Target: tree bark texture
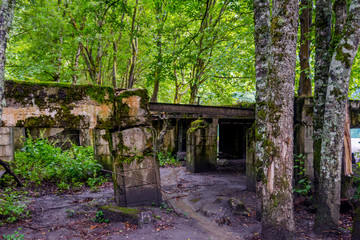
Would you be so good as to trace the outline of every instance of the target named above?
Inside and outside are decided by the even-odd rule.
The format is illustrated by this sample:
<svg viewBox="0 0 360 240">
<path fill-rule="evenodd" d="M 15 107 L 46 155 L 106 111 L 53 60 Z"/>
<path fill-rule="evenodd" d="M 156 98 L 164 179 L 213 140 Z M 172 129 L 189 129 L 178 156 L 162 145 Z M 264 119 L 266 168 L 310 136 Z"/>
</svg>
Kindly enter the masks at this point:
<svg viewBox="0 0 360 240">
<path fill-rule="evenodd" d="M 331 18 L 332 10 L 331 1 L 325 0 L 316 0 L 315 23 L 315 42 L 316 46 L 315 55 L 314 96 L 313 126 L 313 141 L 314 154 L 313 159 L 314 163 L 314 182 L 315 192 L 318 192 L 318 187 L 320 166 L 321 150 L 322 139 L 321 137 L 324 120 L 324 110 L 328 77 L 329 75 L 330 56 L 331 32 Z"/>
<path fill-rule="evenodd" d="M 3 0 L 1 1 L 0 12 L 0 123 L 3 110 L 3 108 L 6 104 L 4 96 L 4 91 L 5 73 L 6 55 L 6 51 L 8 36 L 8 32 L 11 26 L 14 14 L 14 12 L 16 1 L 14 0 Z"/>
<path fill-rule="evenodd" d="M 268 92 L 265 98 L 267 105 L 266 122 L 266 139 L 263 143 L 264 153 L 263 170 L 262 207 L 262 239 L 292 239 L 294 230 L 293 209 L 292 183 L 293 171 L 293 115 L 296 49 L 299 5 L 297 0 L 286 1 L 282 0 L 276 0 L 272 2 L 272 12 L 270 32 L 271 39 L 269 64 L 268 69 L 268 81 L 267 86 Z"/>
<path fill-rule="evenodd" d="M 264 152 L 263 143 L 265 140 L 265 131 L 266 103 L 267 84 L 268 64 L 269 51 L 270 35 L 270 2 L 267 0 L 253 0 L 254 12 L 254 26 L 255 60 L 256 82 L 256 107 L 255 111 L 256 117 L 256 133 L 255 158 L 256 168 L 260 168 L 264 159 Z M 257 186 L 256 190 L 258 198 L 261 199 L 262 184 L 261 179 L 257 179 Z M 261 206 L 257 206 L 256 210 L 258 215 L 261 211 Z M 262 169 L 258 169 L 255 171 L 259 171 Z"/>
<path fill-rule="evenodd" d="M 351 67 L 359 45 L 360 35 L 360 0 L 352 0 L 349 10 L 349 14 L 342 33 L 342 37 L 336 47 L 332 56 L 329 73 L 328 85 L 326 95 L 324 121 L 322 135 L 321 156 L 319 182 L 319 191 L 315 226 L 316 232 L 320 232 L 339 228 L 338 227 L 339 214 L 340 206 L 341 165 L 345 118 L 345 109 L 348 96 L 349 79 L 351 71 Z"/>
<path fill-rule="evenodd" d="M 298 91 L 298 96 L 312 96 L 312 88 L 310 76 L 310 36 L 310 32 L 312 13 L 311 15 L 312 10 L 311 5 L 312 7 L 312 0 L 301 0 L 300 6 L 301 10 L 300 19 L 300 27 L 301 31 L 300 44 L 300 50 L 299 54 L 300 60 L 300 66 L 301 70 Z"/>
</svg>

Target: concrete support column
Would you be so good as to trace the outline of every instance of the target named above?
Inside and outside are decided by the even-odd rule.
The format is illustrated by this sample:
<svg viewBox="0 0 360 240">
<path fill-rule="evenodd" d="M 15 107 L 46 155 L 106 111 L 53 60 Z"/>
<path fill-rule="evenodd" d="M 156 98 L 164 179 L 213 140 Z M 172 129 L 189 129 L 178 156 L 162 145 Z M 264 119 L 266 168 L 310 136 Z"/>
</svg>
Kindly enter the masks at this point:
<svg viewBox="0 0 360 240">
<path fill-rule="evenodd" d="M 118 206 L 136 206 L 158 204 L 161 202 L 160 181 L 158 176 L 159 170 L 159 166 L 155 161 L 153 155 L 153 141 L 151 129 L 147 127 L 135 127 L 112 133 L 113 148 L 115 153 L 115 155 L 113 167 L 115 172 L 114 177 L 115 199 Z"/>
<path fill-rule="evenodd" d="M 217 139 L 218 119 L 213 119 L 208 121 L 202 120 L 196 120 L 192 122 L 190 127 L 187 133 L 187 154 L 186 167 L 188 171 L 193 172 L 199 172 L 212 170 L 216 169 L 217 165 Z"/>
<path fill-rule="evenodd" d="M 132 206 L 151 205 L 154 203 L 158 205 L 161 201 L 159 167 L 153 156 L 154 149 L 153 148 L 155 129 L 150 126 L 150 115 L 148 107 L 148 98 L 146 90 L 127 90 L 117 92 L 115 99 L 116 112 L 115 117 L 115 123 L 117 127 L 111 134 L 113 161 L 113 174 L 115 198 L 117 205 L 122 206 Z"/>
<path fill-rule="evenodd" d="M 14 153 L 13 134 L 13 128 L 11 127 L 0 127 L 0 159 L 4 160 L 5 161 L 13 161 L 14 159 Z"/>
<path fill-rule="evenodd" d="M 294 154 L 299 155 L 301 154 L 305 156 L 304 159 L 305 174 L 311 181 L 314 177 L 313 164 L 313 117 L 312 119 L 313 105 L 312 98 L 308 97 L 298 97 L 295 101 L 295 110 L 294 133 Z"/>
</svg>

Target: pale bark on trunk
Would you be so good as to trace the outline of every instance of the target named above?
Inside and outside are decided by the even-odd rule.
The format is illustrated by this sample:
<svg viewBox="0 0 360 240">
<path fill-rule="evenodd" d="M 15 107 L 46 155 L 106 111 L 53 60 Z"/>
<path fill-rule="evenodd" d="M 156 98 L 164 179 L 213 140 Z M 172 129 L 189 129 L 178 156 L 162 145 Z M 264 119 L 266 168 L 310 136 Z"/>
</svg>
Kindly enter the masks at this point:
<svg viewBox="0 0 360 240">
<path fill-rule="evenodd" d="M 74 69 L 74 74 L 72 76 L 73 80 L 73 84 L 76 84 L 78 79 L 78 70 L 79 60 L 81 52 L 81 51 L 82 46 L 80 42 L 78 45 L 77 51 L 75 56 Z"/>
<path fill-rule="evenodd" d="M 314 153 L 313 157 L 314 171 L 314 182 L 315 192 L 318 192 L 321 151 L 322 137 L 322 129 L 324 121 L 324 110 L 327 84 L 329 73 L 330 58 L 331 30 L 331 18 L 332 10 L 331 1 L 325 0 L 316 0 L 315 23 L 315 42 L 316 46 L 315 55 L 314 96 L 313 126 L 313 143 Z"/>
<path fill-rule="evenodd" d="M 316 215 L 315 228 L 317 232 L 327 231 L 338 228 L 340 204 L 341 163 L 345 118 L 345 109 L 348 96 L 348 90 L 351 67 L 359 45 L 360 35 L 360 0 L 352 0 L 349 10 L 349 14 L 342 33 L 342 37 L 335 49 L 331 61 L 329 73 L 328 85 L 326 95 L 324 121 L 322 134 L 321 157 L 320 166 L 318 207 Z"/>
<path fill-rule="evenodd" d="M 298 92 L 298 96 L 312 96 L 312 89 L 310 75 L 310 36 L 310 32 L 312 13 L 311 15 L 312 7 L 311 9 L 312 4 L 312 0 L 301 0 L 300 8 L 302 8 L 300 18 L 301 35 L 300 40 L 300 50 L 299 54 L 300 60 L 300 65 L 301 71 L 300 75 Z"/>
<path fill-rule="evenodd" d="M 353 172 L 352 171 L 352 156 L 351 145 L 350 124 L 350 119 L 348 105 L 347 103 L 346 108 L 346 117 L 345 119 L 344 138 L 342 161 L 341 190 L 341 199 L 350 199 L 352 198 L 353 190 L 353 186 L 352 188 L 353 183 L 352 176 Z"/>
<path fill-rule="evenodd" d="M 261 166 L 264 159 L 264 152 L 263 143 L 265 140 L 265 131 L 266 103 L 267 84 L 268 65 L 270 34 L 270 4 L 269 0 L 253 0 L 254 12 L 254 32 L 255 54 L 256 85 L 256 107 L 255 112 L 256 118 L 256 131 L 255 160 L 256 168 Z M 262 184 L 261 179 L 257 179 L 257 185 L 256 190 L 258 198 L 261 199 L 261 192 Z M 257 206 L 257 214 L 259 217 L 261 210 L 261 206 Z M 255 170 L 259 172 L 259 169 Z"/>
<path fill-rule="evenodd" d="M 262 207 L 262 239 L 292 239 L 294 231 L 293 208 L 292 183 L 293 171 L 293 115 L 296 50 L 298 19 L 299 6 L 297 0 L 284 1 L 276 0 L 272 2 L 272 11 L 270 35 L 271 40 L 268 79 L 267 87 L 268 93 L 265 98 L 267 111 L 266 116 L 266 139 L 263 143 L 264 153 L 263 170 Z"/>
<path fill-rule="evenodd" d="M 8 37 L 8 33 L 12 23 L 16 1 L 14 0 L 3 0 L 1 1 L 0 10 L 0 121 L 1 123 L 2 111 L 3 113 L 3 108 L 6 104 L 4 96 L 5 71 L 6 57 L 6 50 Z"/>
</svg>

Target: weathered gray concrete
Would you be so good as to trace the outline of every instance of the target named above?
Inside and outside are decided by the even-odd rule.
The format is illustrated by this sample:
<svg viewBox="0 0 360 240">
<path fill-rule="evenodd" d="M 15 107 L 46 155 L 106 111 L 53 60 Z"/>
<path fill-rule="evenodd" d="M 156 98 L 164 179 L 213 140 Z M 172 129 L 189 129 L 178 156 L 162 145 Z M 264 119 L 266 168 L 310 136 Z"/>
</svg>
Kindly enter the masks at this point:
<svg viewBox="0 0 360 240">
<path fill-rule="evenodd" d="M 217 165 L 217 135 L 218 119 L 211 119 L 209 120 L 195 120 L 191 125 L 187 133 L 187 150 L 186 169 L 191 172 L 200 172 L 204 171 L 215 170 Z"/>
</svg>

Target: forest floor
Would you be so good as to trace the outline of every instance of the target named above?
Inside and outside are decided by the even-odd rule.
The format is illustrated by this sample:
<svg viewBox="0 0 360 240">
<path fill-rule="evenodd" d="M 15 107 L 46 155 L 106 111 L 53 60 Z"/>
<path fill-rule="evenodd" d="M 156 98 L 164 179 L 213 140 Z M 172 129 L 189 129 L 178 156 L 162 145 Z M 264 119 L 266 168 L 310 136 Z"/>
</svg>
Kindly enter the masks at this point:
<svg viewBox="0 0 360 240">
<path fill-rule="evenodd" d="M 100 205 L 114 204 L 113 187 L 109 182 L 100 187 L 97 193 L 84 188 L 77 192 L 70 192 L 60 195 L 49 189 L 44 188 L 35 192 L 29 191 L 31 196 L 28 200 L 29 209 L 31 213 L 30 217 L 19 222 L 0 226 L 0 236 L 11 234 L 16 231 L 20 234 L 24 235 L 24 239 L 133 239 L 148 239 L 197 240 L 238 239 L 253 240 L 260 239 L 261 224 L 256 218 L 255 208 L 257 201 L 255 194 L 246 190 L 245 182 L 244 167 L 234 167 L 229 160 L 228 165 L 220 168 L 215 172 L 193 174 L 186 172 L 185 167 L 169 168 L 161 168 L 161 175 L 162 187 L 164 191 L 164 199 L 168 204 L 163 203 L 161 207 L 144 207 L 139 209 L 152 213 L 153 221 L 149 224 L 145 224 L 140 227 L 127 223 L 118 222 L 100 223 L 92 222 Z M 340 223 L 342 232 L 330 233 L 326 236 L 315 235 L 312 230 L 315 215 L 307 205 L 303 198 L 296 198 L 295 205 L 296 239 L 350 239 L 350 228 L 352 224 L 351 214 L 342 214 Z M 234 215 L 228 199 L 241 200 L 246 208 Z"/>
</svg>

